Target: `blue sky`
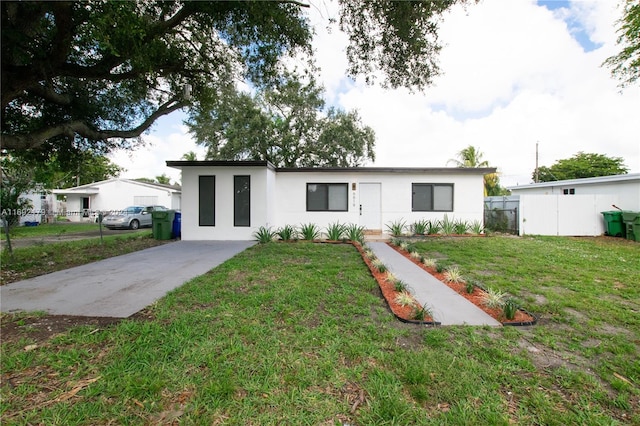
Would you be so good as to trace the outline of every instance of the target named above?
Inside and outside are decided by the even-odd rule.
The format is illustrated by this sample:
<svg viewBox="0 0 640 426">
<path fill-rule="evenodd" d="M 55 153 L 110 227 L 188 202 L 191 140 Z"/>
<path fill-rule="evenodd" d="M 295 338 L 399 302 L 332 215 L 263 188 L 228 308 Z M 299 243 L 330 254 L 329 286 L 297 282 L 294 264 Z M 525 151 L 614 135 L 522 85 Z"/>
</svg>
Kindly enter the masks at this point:
<svg viewBox="0 0 640 426">
<path fill-rule="evenodd" d="M 602 46 L 602 43 L 596 43 L 591 40 L 588 28 L 586 28 L 583 22 L 570 14 L 571 8 L 571 2 L 566 0 L 538 0 L 537 4 L 557 13 L 559 17 L 561 17 L 568 27 L 573 38 L 581 45 L 585 52 L 593 51 Z"/>
<path fill-rule="evenodd" d="M 372 127 L 376 134 L 376 162 L 372 166 L 442 167 L 462 149 L 470 145 L 478 147 L 487 161 L 501 171 L 501 183 L 507 186 L 530 183 L 535 163 L 535 147 L 538 142 L 540 165 L 550 166 L 557 160 L 568 158 L 580 151 L 597 153 L 624 159 L 631 172 L 640 172 L 640 121 L 636 118 L 640 107 L 640 86 L 621 90 L 601 63 L 617 51 L 615 25 L 621 11 L 614 0 L 551 1 L 517 0 L 486 0 L 462 8 L 456 7 L 444 17 L 440 31 L 444 46 L 440 56 L 440 65 L 444 72 L 426 92 L 412 94 L 405 90 L 385 90 L 365 85 L 361 79 L 351 80 L 345 76 L 346 62 L 344 51 L 348 39 L 335 28 L 330 34 L 325 31 L 329 16 L 337 15 L 336 1 L 324 0 L 321 8 L 310 8 L 310 20 L 318 26 L 314 46 L 327 101 L 346 110 L 357 109 L 364 123 Z M 204 149 L 196 145 L 182 124 L 185 114 L 175 113 L 160 120 L 145 139 L 149 145 L 131 154 L 119 153 L 113 157 L 116 162 L 127 169 L 124 177 L 151 177 L 164 173 L 178 181 L 179 171 L 165 167 L 165 160 L 177 160 L 187 151 L 194 150 L 203 159 Z"/>
</svg>

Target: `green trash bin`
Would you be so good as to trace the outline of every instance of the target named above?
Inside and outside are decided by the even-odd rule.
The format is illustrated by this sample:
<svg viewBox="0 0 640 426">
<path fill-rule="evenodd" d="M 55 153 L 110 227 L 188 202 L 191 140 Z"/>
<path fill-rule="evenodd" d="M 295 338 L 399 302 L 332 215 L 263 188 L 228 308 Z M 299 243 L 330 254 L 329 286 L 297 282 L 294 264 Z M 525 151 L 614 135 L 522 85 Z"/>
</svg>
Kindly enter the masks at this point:
<svg viewBox="0 0 640 426">
<path fill-rule="evenodd" d="M 623 212 L 619 211 L 605 211 L 600 213 L 604 216 L 606 227 L 606 235 L 617 237 L 625 237 L 626 232 L 626 228 L 623 222 Z"/>
<path fill-rule="evenodd" d="M 170 240 L 172 237 L 172 229 L 175 212 L 174 210 L 161 210 L 155 211 L 155 209 L 152 213 L 152 233 L 154 238 L 160 240 Z"/>
<path fill-rule="evenodd" d="M 640 212 L 630 211 L 622 211 L 622 219 L 625 225 L 626 237 L 627 239 L 636 241 L 640 241 Z"/>
</svg>

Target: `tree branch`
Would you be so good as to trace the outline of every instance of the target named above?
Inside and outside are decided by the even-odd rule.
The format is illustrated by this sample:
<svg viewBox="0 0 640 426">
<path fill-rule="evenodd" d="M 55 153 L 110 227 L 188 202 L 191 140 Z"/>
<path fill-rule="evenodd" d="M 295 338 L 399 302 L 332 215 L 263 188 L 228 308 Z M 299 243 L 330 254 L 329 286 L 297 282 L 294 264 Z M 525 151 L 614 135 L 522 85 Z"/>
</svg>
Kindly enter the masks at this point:
<svg viewBox="0 0 640 426">
<path fill-rule="evenodd" d="M 29 93 L 40 97 L 48 101 L 61 105 L 69 105 L 71 102 L 71 97 L 68 95 L 57 93 L 53 88 L 38 84 L 34 84 L 34 85 L 26 89 Z"/>
<path fill-rule="evenodd" d="M 0 145 L 2 149 L 13 150 L 17 149 L 21 150 L 38 148 L 47 140 L 57 136 L 64 135 L 74 136 L 76 134 L 83 137 L 94 140 L 105 140 L 115 138 L 120 138 L 125 139 L 138 137 L 146 130 L 160 117 L 166 115 L 187 105 L 185 101 L 177 102 L 173 100 L 162 105 L 142 123 L 138 127 L 128 130 L 104 130 L 96 129 L 86 122 L 79 120 L 63 123 L 43 129 L 39 131 L 27 134 L 17 135 L 12 135 L 4 134 L 0 135 Z"/>
</svg>

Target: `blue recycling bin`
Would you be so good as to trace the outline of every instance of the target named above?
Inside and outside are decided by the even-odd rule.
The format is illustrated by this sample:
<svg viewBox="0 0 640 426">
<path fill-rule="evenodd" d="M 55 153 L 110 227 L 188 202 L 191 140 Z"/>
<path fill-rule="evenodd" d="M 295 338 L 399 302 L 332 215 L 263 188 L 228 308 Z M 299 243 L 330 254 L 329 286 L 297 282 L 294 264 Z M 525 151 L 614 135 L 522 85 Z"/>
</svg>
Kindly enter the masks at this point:
<svg viewBox="0 0 640 426">
<path fill-rule="evenodd" d="M 177 211 L 176 210 L 174 217 L 173 224 L 172 228 L 173 238 L 180 238 L 181 236 L 181 212 Z"/>
</svg>

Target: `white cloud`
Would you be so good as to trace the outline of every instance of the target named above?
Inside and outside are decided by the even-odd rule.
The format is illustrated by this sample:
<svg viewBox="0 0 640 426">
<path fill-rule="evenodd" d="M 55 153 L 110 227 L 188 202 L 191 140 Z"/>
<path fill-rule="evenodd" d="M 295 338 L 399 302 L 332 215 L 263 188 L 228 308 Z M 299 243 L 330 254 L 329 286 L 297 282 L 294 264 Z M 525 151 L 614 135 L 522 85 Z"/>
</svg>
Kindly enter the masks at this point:
<svg viewBox="0 0 640 426">
<path fill-rule="evenodd" d="M 445 45 L 439 60 L 445 74 L 435 80 L 436 85 L 421 94 L 411 94 L 404 90 L 388 90 L 366 86 L 359 80 L 355 82 L 345 78 L 347 37 L 334 27 L 331 35 L 325 31 L 330 19 L 337 17 L 337 1 L 325 1 L 311 8 L 309 12 L 318 34 L 314 41 L 317 61 L 322 68 L 319 78 L 326 88 L 328 102 L 347 109 L 358 109 L 365 124 L 374 128 L 377 137 L 375 165 L 442 167 L 462 149 L 469 145 L 478 147 L 490 163 L 502 172 L 502 185 L 528 184 L 535 166 L 535 144 L 539 141 L 540 165 L 549 166 L 580 151 L 597 153 L 624 158 L 631 172 L 640 172 L 640 87 L 631 87 L 620 93 L 617 83 L 601 65 L 606 58 L 617 52 L 615 29 L 620 10 L 610 1 L 572 1 L 568 10 L 550 11 L 531 0 L 485 0 L 480 3 L 453 9 L 442 22 L 440 36 Z M 128 168 L 127 176 L 153 176 L 166 173 L 177 179 L 180 173 L 165 166 L 165 160 L 178 160 L 186 151 L 195 150 L 203 158 L 204 150 L 197 146 L 179 123 L 171 127 L 159 126 L 146 139 L 153 143 L 152 148 L 137 150 L 130 162 L 124 154 L 117 154 L 118 163 Z M 591 41 L 600 47 L 586 52 L 575 37 L 576 21 L 583 27 Z M 180 115 L 172 115 L 166 122 L 181 122 Z"/>
<path fill-rule="evenodd" d="M 580 151 L 623 157 L 632 172 L 640 172 L 640 121 L 636 117 L 640 107 L 640 89 L 631 88 L 620 94 L 616 82 L 601 65 L 605 58 L 616 52 L 614 23 L 618 12 L 609 2 L 573 2 L 569 11 L 575 21 L 582 22 L 591 39 L 603 46 L 586 53 L 560 14 L 529 1 L 486 0 L 478 4 L 452 10 L 445 18 L 439 33 L 445 45 L 439 60 L 445 74 L 435 80 L 436 85 L 421 94 L 410 95 L 404 90 L 385 90 L 363 86 L 359 83 L 340 94 L 338 101 L 345 109 L 359 109 L 365 123 L 374 128 L 377 138 L 375 165 L 396 166 L 443 166 L 462 149 L 471 144 L 480 148 L 487 160 L 502 171 L 502 185 L 527 184 L 535 167 L 535 145 L 539 140 L 540 164 L 549 166 L 559 159 L 568 158 Z M 317 46 L 318 52 L 334 48 L 335 55 L 344 48 L 334 42 L 330 45 Z"/>
</svg>

